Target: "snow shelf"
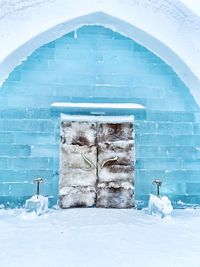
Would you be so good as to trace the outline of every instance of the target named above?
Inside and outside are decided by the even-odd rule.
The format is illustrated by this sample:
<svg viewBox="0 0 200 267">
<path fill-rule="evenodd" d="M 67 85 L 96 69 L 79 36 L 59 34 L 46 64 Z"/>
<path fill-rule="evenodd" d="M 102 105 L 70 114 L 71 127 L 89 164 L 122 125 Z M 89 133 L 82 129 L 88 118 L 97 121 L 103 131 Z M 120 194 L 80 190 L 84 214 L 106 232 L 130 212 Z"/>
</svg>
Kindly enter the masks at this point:
<svg viewBox="0 0 200 267">
<path fill-rule="evenodd" d="M 131 116 L 103 116 L 81 115 L 71 115 L 63 114 L 62 112 L 61 117 L 61 121 L 80 121 L 89 122 L 87 121 L 94 122 L 110 122 L 114 123 L 129 122 L 133 122 L 134 120 L 134 116 L 130 115 Z"/>
<path fill-rule="evenodd" d="M 101 109 L 145 109 L 145 107 L 143 105 L 135 103 L 80 103 L 62 102 L 51 103 L 51 107 L 68 108 L 87 108 L 92 109 L 90 108 Z"/>
</svg>

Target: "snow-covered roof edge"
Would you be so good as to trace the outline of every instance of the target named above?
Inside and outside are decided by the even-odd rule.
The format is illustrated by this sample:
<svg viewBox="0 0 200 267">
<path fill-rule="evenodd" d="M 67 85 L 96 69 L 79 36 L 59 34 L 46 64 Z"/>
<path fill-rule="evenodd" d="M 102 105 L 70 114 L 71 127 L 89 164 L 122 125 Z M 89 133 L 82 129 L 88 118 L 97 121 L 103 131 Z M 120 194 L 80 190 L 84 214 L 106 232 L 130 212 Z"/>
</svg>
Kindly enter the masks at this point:
<svg viewBox="0 0 200 267">
<path fill-rule="evenodd" d="M 83 108 L 105 109 L 140 109 L 144 109 L 146 108 L 142 105 L 137 103 L 88 103 L 84 102 L 80 103 L 64 102 L 56 102 L 51 104 L 51 107 L 69 108 Z"/>
<path fill-rule="evenodd" d="M 200 59 L 200 17 L 197 16 L 178 0 L 145 0 L 141 1 L 137 0 L 109 0 L 84 0 L 30 0 L 26 1 L 18 0 L 9 0 L 11 1 L 0 0 L 0 41 L 1 45 L 0 56 L 0 83 L 2 83 L 12 70 L 16 66 L 36 49 L 42 45 L 51 41 L 83 25 L 101 25 L 109 28 L 133 39 L 140 43 L 159 56 L 172 67 L 189 88 L 197 103 L 200 105 L 200 69 L 199 65 Z"/>
<path fill-rule="evenodd" d="M 61 121 L 70 121 L 77 122 L 75 121 L 90 122 L 103 122 L 108 123 L 108 122 L 112 123 L 116 123 L 131 122 L 133 123 L 134 119 L 134 117 L 133 115 L 125 116 L 109 116 L 105 115 L 103 116 L 79 115 L 67 115 L 63 113 L 61 113 Z"/>
</svg>

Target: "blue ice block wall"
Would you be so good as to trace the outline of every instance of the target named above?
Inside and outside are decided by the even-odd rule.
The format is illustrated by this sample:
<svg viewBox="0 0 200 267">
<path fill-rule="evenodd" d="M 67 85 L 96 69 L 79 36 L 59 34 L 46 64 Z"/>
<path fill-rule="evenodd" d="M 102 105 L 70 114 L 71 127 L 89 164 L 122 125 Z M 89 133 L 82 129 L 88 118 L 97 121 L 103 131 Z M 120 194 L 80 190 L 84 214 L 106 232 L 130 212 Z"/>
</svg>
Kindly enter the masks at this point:
<svg viewBox="0 0 200 267">
<path fill-rule="evenodd" d="M 100 26 L 85 26 L 39 48 L 12 72 L 1 88 L 0 93 L 0 202 L 11 206 L 24 203 L 25 199 L 35 193 L 35 187 L 32 181 L 37 175 L 45 178 L 45 184 L 42 188 L 43 193 L 52 197 L 52 203 L 56 203 L 58 190 L 59 168 L 59 112 L 50 108 L 51 103 L 60 101 L 85 102 L 124 102 L 139 103 L 146 106 L 146 112 L 135 112 L 136 152 L 135 188 L 136 200 L 138 207 L 146 205 L 149 193 L 156 192 L 151 180 L 159 177 L 163 182 L 161 192 L 168 195 L 177 206 L 182 203 L 193 204 L 200 204 L 200 116 L 199 109 L 189 91 L 172 69 L 159 58 L 139 44 L 115 32 Z"/>
</svg>

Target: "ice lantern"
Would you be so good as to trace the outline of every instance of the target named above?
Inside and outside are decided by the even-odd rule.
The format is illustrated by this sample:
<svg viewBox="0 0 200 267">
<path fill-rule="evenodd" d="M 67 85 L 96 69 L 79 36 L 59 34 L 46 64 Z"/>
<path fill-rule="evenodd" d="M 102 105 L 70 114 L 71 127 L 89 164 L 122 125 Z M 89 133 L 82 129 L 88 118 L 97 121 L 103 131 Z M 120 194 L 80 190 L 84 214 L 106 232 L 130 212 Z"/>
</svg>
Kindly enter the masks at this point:
<svg viewBox="0 0 200 267">
<path fill-rule="evenodd" d="M 48 208 L 48 197 L 47 197 L 40 195 L 40 184 L 43 183 L 44 180 L 42 178 L 38 177 L 39 178 L 34 179 L 34 183 L 36 183 L 36 195 L 32 196 L 30 199 L 26 200 L 25 207 L 26 211 L 29 212 L 36 212 L 37 215 L 41 215 L 47 212 Z"/>
</svg>

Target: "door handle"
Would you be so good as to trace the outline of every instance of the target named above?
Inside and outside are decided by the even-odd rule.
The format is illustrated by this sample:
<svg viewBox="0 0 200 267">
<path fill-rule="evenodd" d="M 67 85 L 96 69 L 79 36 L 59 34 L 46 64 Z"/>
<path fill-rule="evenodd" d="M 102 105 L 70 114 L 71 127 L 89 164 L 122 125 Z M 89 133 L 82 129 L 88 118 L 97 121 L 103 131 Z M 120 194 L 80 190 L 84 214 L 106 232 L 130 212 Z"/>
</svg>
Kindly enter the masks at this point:
<svg viewBox="0 0 200 267">
<path fill-rule="evenodd" d="M 81 155 L 82 157 L 85 161 L 90 167 L 89 168 L 85 168 L 82 170 L 89 171 L 96 168 L 96 166 L 85 156 L 86 155 L 82 153 Z"/>
<path fill-rule="evenodd" d="M 118 160 L 118 156 L 114 156 L 116 157 L 108 159 L 104 161 L 103 162 L 101 168 L 102 169 L 106 163 L 116 161 Z"/>
</svg>

